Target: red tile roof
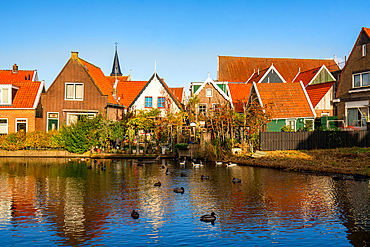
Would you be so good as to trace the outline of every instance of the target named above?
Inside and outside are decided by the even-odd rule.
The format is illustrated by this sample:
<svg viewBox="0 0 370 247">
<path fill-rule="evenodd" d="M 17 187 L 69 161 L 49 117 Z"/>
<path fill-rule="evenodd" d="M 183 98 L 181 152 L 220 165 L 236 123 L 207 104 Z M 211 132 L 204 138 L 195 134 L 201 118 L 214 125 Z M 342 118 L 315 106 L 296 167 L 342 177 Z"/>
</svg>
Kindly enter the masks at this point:
<svg viewBox="0 0 370 247">
<path fill-rule="evenodd" d="M 87 72 L 91 77 L 103 95 L 107 95 L 108 97 L 108 103 L 118 105 L 118 103 L 114 98 L 112 92 L 113 94 L 113 86 L 110 81 L 104 74 L 99 67 L 96 66 L 80 58 L 77 59 L 81 62 L 81 63 L 87 70 Z"/>
<path fill-rule="evenodd" d="M 17 91 L 13 100 L 12 105 L 1 105 L 0 108 L 33 108 L 35 102 L 37 98 L 40 87 L 41 86 L 43 85 L 42 82 L 36 81 L 26 81 L 22 82 L 18 82 L 22 84 Z"/>
<path fill-rule="evenodd" d="M 169 90 L 176 99 L 181 103 L 182 103 L 184 99 L 183 100 L 184 92 L 184 87 L 180 87 L 182 88 L 169 88 Z"/>
<path fill-rule="evenodd" d="M 112 86 L 112 88 L 114 84 L 116 79 L 119 81 L 128 81 L 128 76 L 116 76 L 118 77 L 112 76 L 106 76 L 108 80 Z"/>
<path fill-rule="evenodd" d="M 255 82 L 258 83 L 268 70 L 269 68 L 270 67 L 262 69 L 258 69 L 252 73 L 255 73 L 251 75 L 254 75 L 248 80 L 248 84 L 249 83 Z"/>
<path fill-rule="evenodd" d="M 119 97 L 120 98 L 119 103 L 125 106 L 126 108 L 129 107 L 142 90 L 144 87 L 148 82 L 149 81 L 119 81 L 117 85 L 117 97 Z"/>
<path fill-rule="evenodd" d="M 9 82 L 9 84 L 22 83 L 23 81 L 32 81 L 34 76 L 36 72 L 36 70 L 18 70 L 18 72 L 17 73 L 13 73 L 12 70 L 0 70 L 0 81 L 2 84 L 6 84 L 1 82 Z M 29 80 L 28 80 L 28 76 L 31 79 Z"/>
<path fill-rule="evenodd" d="M 306 88 L 307 94 L 308 94 L 310 99 L 313 106 L 314 108 L 330 89 L 334 84 L 336 82 L 334 81 L 331 82 L 321 83 L 307 86 Z"/>
<path fill-rule="evenodd" d="M 274 66 L 284 79 L 288 82 L 292 81 L 299 71 L 299 70 L 304 71 L 323 65 L 327 67 L 329 71 L 336 71 L 340 69 L 336 62 L 332 59 L 305 59 L 283 58 L 266 58 L 244 57 L 218 56 L 218 81 L 241 82 L 246 82 L 252 75 L 254 70 L 260 69 L 264 69 L 269 67 L 273 64 Z"/>
<path fill-rule="evenodd" d="M 364 32 L 366 33 L 369 38 L 370 38 L 370 29 L 365 27 L 363 27 Z"/>
<path fill-rule="evenodd" d="M 318 72 L 320 69 L 320 67 L 318 67 L 306 71 L 300 72 L 296 78 L 295 77 L 294 82 L 298 82 L 302 81 L 303 85 L 305 86 L 309 85 L 308 84 Z"/>
<path fill-rule="evenodd" d="M 229 83 L 228 85 L 232 101 L 235 111 L 239 112 L 243 112 L 243 103 L 247 103 L 249 96 L 251 90 L 252 84 L 248 83 L 249 84 L 243 83 Z"/>
<path fill-rule="evenodd" d="M 312 117 L 314 117 L 314 113 L 312 111 L 303 89 L 300 83 L 296 82 L 294 83 L 260 83 L 256 84 L 262 103 L 265 107 L 267 104 L 271 105 L 271 109 L 273 114 L 273 119 L 282 118 Z"/>
</svg>

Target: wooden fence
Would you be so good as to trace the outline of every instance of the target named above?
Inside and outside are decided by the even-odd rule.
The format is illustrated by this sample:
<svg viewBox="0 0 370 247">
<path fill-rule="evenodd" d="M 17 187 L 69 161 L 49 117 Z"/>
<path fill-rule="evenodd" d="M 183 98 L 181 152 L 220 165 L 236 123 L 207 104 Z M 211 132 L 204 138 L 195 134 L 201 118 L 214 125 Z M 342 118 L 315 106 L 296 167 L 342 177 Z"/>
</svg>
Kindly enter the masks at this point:
<svg viewBox="0 0 370 247">
<path fill-rule="evenodd" d="M 366 130 L 367 131 L 321 131 L 299 132 L 260 132 L 260 148 L 262 151 L 285 150 L 298 150 L 321 149 L 333 148 L 348 147 L 370 147 L 370 131 Z"/>
</svg>

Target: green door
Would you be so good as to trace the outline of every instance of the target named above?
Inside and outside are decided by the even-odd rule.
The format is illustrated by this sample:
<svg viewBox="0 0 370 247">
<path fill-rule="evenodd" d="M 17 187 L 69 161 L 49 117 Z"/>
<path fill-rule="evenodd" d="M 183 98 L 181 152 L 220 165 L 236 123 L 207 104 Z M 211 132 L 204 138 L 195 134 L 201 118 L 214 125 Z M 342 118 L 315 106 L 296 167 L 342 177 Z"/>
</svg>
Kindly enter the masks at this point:
<svg viewBox="0 0 370 247">
<path fill-rule="evenodd" d="M 48 130 L 57 130 L 58 128 L 58 119 L 48 119 Z"/>
</svg>

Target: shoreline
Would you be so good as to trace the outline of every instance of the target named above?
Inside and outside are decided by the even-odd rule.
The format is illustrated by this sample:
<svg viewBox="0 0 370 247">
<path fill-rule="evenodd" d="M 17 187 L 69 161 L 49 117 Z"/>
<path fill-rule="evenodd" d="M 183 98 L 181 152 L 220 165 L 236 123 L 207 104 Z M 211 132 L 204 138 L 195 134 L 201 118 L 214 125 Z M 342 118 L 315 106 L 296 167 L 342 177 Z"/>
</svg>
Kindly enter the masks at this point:
<svg viewBox="0 0 370 247">
<path fill-rule="evenodd" d="M 295 151 L 297 150 L 285 151 L 269 151 L 264 153 L 267 155 L 258 158 L 246 157 L 229 157 L 229 160 L 240 165 L 280 169 L 290 171 L 320 173 L 330 175 L 351 175 L 360 174 L 370 178 L 370 148 L 365 148 L 356 147 L 352 148 L 329 149 L 317 150 L 303 150 Z"/>
</svg>

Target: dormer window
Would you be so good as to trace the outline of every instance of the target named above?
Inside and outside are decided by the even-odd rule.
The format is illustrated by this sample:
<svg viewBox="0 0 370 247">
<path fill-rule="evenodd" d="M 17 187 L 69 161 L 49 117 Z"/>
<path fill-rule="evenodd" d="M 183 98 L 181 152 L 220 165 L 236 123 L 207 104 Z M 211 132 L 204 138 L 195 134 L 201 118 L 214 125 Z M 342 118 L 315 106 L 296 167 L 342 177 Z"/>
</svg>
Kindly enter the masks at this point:
<svg viewBox="0 0 370 247">
<path fill-rule="evenodd" d="M 366 44 L 363 44 L 362 47 L 362 57 L 365 57 L 366 55 Z"/>
<path fill-rule="evenodd" d="M 9 92 L 10 94 L 9 88 L 0 88 L 0 104 L 8 104 L 12 103 L 10 101 L 10 97 Z"/>
</svg>

